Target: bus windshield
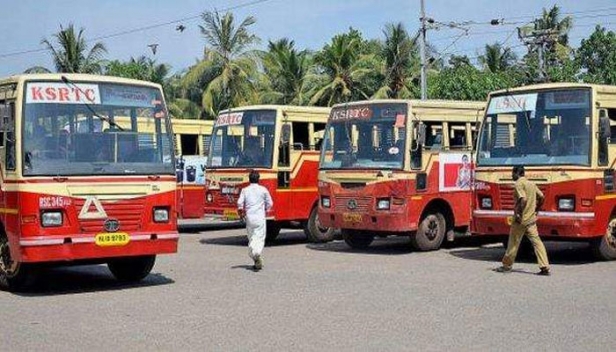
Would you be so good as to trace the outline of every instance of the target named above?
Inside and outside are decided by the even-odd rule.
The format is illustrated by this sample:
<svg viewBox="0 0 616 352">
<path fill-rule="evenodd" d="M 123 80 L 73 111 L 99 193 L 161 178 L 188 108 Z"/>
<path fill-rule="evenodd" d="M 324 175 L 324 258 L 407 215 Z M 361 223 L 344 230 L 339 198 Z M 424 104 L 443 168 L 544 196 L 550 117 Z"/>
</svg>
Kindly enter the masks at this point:
<svg viewBox="0 0 616 352">
<path fill-rule="evenodd" d="M 481 133 L 477 161 L 479 166 L 532 165 L 590 165 L 591 131 L 591 98 L 590 89 L 558 89 L 524 93 L 504 94 L 491 97 Z"/>
<path fill-rule="evenodd" d="M 320 169 L 402 169 L 404 164 L 407 109 L 407 104 L 372 104 L 335 107 L 332 111 L 325 133 L 321 154 Z"/>
<path fill-rule="evenodd" d="M 272 168 L 276 115 L 276 110 L 248 110 L 221 113 L 218 117 L 212 133 L 210 153 L 208 160 L 208 167 L 215 168 Z"/>
<path fill-rule="evenodd" d="M 173 147 L 168 119 L 160 90 L 150 87 L 104 83 L 31 82 L 26 85 L 26 102 L 24 109 L 22 129 L 23 143 L 22 149 L 23 171 L 24 176 L 116 175 L 135 174 L 174 174 Z"/>
</svg>

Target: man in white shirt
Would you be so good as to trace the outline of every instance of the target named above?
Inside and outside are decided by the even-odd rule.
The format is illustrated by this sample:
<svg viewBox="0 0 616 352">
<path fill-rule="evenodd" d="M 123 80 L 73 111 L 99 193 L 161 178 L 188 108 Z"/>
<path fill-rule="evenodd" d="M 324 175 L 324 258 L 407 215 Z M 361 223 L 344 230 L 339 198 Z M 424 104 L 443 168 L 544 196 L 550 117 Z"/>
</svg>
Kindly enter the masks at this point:
<svg viewBox="0 0 616 352">
<path fill-rule="evenodd" d="M 251 170 L 249 174 L 250 185 L 242 189 L 238 202 L 238 212 L 245 221 L 247 233 L 249 241 L 249 256 L 254 260 L 254 270 L 261 270 L 263 266 L 263 261 L 261 256 L 264 246 L 266 235 L 266 212 L 270 210 L 273 206 L 273 202 L 268 190 L 264 187 L 258 184 L 260 176 L 256 170 Z"/>
</svg>

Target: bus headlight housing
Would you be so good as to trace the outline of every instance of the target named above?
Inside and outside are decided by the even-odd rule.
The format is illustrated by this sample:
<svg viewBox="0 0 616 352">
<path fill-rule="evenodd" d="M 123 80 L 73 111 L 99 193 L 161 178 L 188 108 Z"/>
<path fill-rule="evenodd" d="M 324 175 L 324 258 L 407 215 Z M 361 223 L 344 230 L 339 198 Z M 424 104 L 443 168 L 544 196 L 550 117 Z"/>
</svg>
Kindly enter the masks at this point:
<svg viewBox="0 0 616 352">
<path fill-rule="evenodd" d="M 154 222 L 159 223 L 165 223 L 169 222 L 169 210 L 166 208 L 154 208 L 153 213 L 153 218 Z"/>
<path fill-rule="evenodd" d="M 574 211 L 575 207 L 575 199 L 576 198 L 568 196 L 570 197 L 563 197 L 558 199 L 558 210 L 561 211 Z"/>
<path fill-rule="evenodd" d="M 484 209 L 492 209 L 493 206 L 491 197 L 482 197 L 481 200 L 481 208 Z"/>
<path fill-rule="evenodd" d="M 62 226 L 63 222 L 63 216 L 61 211 L 46 211 L 41 214 L 41 223 L 43 227 L 55 227 Z"/>
<path fill-rule="evenodd" d="M 331 206 L 330 198 L 328 197 L 323 196 L 322 198 L 321 196 L 321 204 L 323 208 L 330 208 Z"/>
<path fill-rule="evenodd" d="M 376 205 L 377 210 L 389 210 L 390 208 L 390 199 L 388 198 L 384 198 L 382 199 L 377 199 L 377 207 Z"/>
<path fill-rule="evenodd" d="M 206 201 L 209 203 L 213 202 L 213 198 L 212 194 L 208 192 L 206 195 Z"/>
</svg>

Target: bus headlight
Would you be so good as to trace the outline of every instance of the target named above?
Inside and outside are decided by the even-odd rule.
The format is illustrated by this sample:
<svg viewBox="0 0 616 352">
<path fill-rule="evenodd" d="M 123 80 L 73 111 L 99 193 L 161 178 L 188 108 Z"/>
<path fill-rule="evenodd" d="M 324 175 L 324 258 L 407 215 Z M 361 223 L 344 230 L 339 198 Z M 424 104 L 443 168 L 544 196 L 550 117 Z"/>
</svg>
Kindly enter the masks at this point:
<svg viewBox="0 0 616 352">
<path fill-rule="evenodd" d="M 169 210 L 166 208 L 154 208 L 153 212 L 153 216 L 154 222 L 159 223 L 164 223 L 169 222 Z"/>
<path fill-rule="evenodd" d="M 46 211 L 41 214 L 41 223 L 43 227 L 55 227 L 62 226 L 63 222 L 63 216 L 61 211 Z"/>
<path fill-rule="evenodd" d="M 321 204 L 323 208 L 330 208 L 331 205 L 330 200 L 330 199 L 331 198 L 323 196 L 325 197 L 321 197 Z"/>
<path fill-rule="evenodd" d="M 564 197 L 558 199 L 558 210 L 563 211 L 573 211 L 575 208 L 575 198 L 571 197 Z"/>
<path fill-rule="evenodd" d="M 206 200 L 209 204 L 210 203 L 213 201 L 213 197 L 211 193 L 208 192 L 206 195 Z"/>
<path fill-rule="evenodd" d="M 377 202 L 377 210 L 389 210 L 390 208 L 390 202 L 389 198 L 386 198 L 382 199 L 378 199 Z"/>
<path fill-rule="evenodd" d="M 492 205 L 493 206 L 491 197 L 482 197 L 481 200 L 481 208 L 484 209 L 492 209 Z"/>
</svg>

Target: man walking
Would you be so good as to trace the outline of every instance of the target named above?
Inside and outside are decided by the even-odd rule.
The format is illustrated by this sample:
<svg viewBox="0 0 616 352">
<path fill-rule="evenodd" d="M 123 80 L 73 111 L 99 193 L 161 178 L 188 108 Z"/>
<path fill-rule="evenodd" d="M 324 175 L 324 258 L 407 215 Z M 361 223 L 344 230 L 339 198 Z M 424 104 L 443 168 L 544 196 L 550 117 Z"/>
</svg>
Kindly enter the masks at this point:
<svg viewBox="0 0 616 352">
<path fill-rule="evenodd" d="M 523 166 L 514 166 L 512 174 L 512 177 L 515 182 L 514 189 L 515 204 L 513 217 L 505 255 L 502 260 L 502 266 L 495 270 L 499 272 L 511 272 L 522 238 L 526 235 L 533 245 L 534 250 L 541 271 L 536 274 L 546 276 L 550 275 L 549 264 L 545 248 L 539 236 L 536 223 L 537 219 L 537 213 L 544 201 L 544 196 L 537 186 L 525 178 L 525 171 Z"/>
<path fill-rule="evenodd" d="M 249 256 L 254 260 L 254 270 L 261 270 L 263 266 L 262 253 L 264 246 L 266 235 L 266 212 L 272 208 L 273 202 L 268 190 L 264 187 L 258 184 L 260 176 L 256 170 L 251 170 L 249 174 L 249 179 L 250 185 L 241 190 L 237 205 L 240 216 L 245 220 L 246 224 L 247 235 L 249 240 Z"/>
</svg>

